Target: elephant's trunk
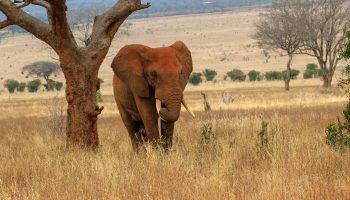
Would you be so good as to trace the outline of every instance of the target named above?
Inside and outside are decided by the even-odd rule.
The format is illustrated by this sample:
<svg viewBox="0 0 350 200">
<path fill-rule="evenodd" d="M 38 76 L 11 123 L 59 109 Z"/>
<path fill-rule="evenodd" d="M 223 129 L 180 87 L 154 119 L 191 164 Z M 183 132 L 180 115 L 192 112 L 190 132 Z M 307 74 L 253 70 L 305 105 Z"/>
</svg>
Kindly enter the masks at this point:
<svg viewBox="0 0 350 200">
<path fill-rule="evenodd" d="M 159 115 L 162 120 L 169 122 L 174 122 L 178 120 L 180 113 L 181 108 L 182 94 L 181 97 L 173 100 L 169 100 L 162 102 L 162 106 L 163 105 L 159 110 Z"/>
</svg>

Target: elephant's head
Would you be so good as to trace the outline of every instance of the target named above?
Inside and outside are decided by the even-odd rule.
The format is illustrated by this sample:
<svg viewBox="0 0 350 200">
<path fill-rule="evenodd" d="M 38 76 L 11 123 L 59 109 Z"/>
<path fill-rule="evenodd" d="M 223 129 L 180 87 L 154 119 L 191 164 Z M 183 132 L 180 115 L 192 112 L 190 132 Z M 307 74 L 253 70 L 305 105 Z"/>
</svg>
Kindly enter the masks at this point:
<svg viewBox="0 0 350 200">
<path fill-rule="evenodd" d="M 184 43 L 179 41 L 168 47 L 154 48 L 141 45 L 129 45 L 122 48 L 118 53 L 112 64 L 114 72 L 123 82 L 127 84 L 132 92 L 140 97 L 147 98 L 153 97 L 161 102 L 161 107 L 158 112 L 160 117 L 164 120 L 169 122 L 173 122 L 177 120 L 179 116 L 181 108 L 181 102 L 188 111 L 187 105 L 183 100 L 183 93 L 189 77 L 193 69 L 191 53 Z"/>
</svg>

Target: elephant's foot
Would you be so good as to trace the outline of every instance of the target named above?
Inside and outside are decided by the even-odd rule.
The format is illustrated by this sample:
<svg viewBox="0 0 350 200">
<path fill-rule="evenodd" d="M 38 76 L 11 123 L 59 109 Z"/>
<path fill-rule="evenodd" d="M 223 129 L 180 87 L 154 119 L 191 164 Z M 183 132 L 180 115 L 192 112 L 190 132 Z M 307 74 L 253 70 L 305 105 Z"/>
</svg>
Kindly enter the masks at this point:
<svg viewBox="0 0 350 200">
<path fill-rule="evenodd" d="M 134 134 L 139 144 L 143 144 L 148 141 L 146 130 L 143 128 L 141 128 L 135 133 Z"/>
</svg>

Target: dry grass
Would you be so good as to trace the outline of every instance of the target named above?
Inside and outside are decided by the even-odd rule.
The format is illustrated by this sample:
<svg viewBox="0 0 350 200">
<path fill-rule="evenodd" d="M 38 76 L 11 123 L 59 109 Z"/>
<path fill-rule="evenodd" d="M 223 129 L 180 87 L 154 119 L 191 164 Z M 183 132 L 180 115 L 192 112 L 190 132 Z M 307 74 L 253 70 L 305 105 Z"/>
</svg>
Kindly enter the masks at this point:
<svg viewBox="0 0 350 200">
<path fill-rule="evenodd" d="M 288 94 L 279 88 L 239 89 L 232 90 L 242 98 L 236 102 L 241 108 L 233 106 L 229 109 L 217 109 L 209 114 L 197 111 L 197 119 L 191 119 L 188 114 L 183 113 L 176 126 L 174 148 L 167 154 L 150 150 L 146 153 L 133 154 L 127 134 L 118 115 L 107 114 L 99 119 L 99 131 L 102 146 L 97 154 L 77 149 L 66 150 L 64 135 L 52 132 L 47 126 L 47 122 L 54 117 L 49 111 L 37 117 L 19 116 L 0 119 L 0 199 L 350 199 L 350 151 L 342 153 L 333 150 L 325 144 L 324 128 L 329 122 L 334 122 L 344 106 L 344 99 L 340 101 L 342 94 L 336 90 L 325 92 L 316 87 L 295 88 Z M 204 150 L 199 142 L 201 127 L 207 123 L 212 123 L 215 136 Z M 269 122 L 268 131 L 269 143 L 265 151 L 260 150 L 258 134 L 262 120 Z M 192 91 L 185 94 L 196 106 L 201 104 L 197 91 Z M 21 104 L 21 100 L 14 100 L 7 108 L 7 114 Z M 298 94 L 303 92 L 312 103 L 303 102 Z M 288 105 L 273 107 L 278 101 L 291 103 Z M 112 97 L 106 96 L 105 104 L 112 104 Z M 244 107 L 245 102 L 255 104 L 254 108 Z M 27 105 L 27 112 L 33 109 Z M 259 106 L 258 101 L 267 106 Z M 208 90 L 209 95 L 216 92 Z M 339 97 L 339 101 L 331 101 Z M 28 104 L 34 100 L 26 100 Z"/>
</svg>

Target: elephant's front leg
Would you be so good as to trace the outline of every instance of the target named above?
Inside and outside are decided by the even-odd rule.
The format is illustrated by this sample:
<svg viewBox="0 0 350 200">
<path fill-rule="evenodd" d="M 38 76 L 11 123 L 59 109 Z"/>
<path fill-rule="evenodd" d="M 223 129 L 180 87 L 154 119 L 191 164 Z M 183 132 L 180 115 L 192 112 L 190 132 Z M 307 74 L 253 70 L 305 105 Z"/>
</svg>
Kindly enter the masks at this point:
<svg viewBox="0 0 350 200">
<path fill-rule="evenodd" d="M 144 125 L 147 135 L 148 140 L 151 144 L 156 145 L 156 141 L 160 139 L 160 135 L 158 129 L 158 123 L 157 118 L 158 120 L 158 115 L 155 106 L 155 99 L 136 97 L 135 96 L 135 101 L 140 115 Z"/>
<path fill-rule="evenodd" d="M 164 149 L 168 150 L 172 147 L 172 143 L 174 128 L 174 124 L 176 123 L 172 122 L 166 122 L 162 121 L 162 131 L 161 135 L 162 137 L 165 141 Z"/>
</svg>

